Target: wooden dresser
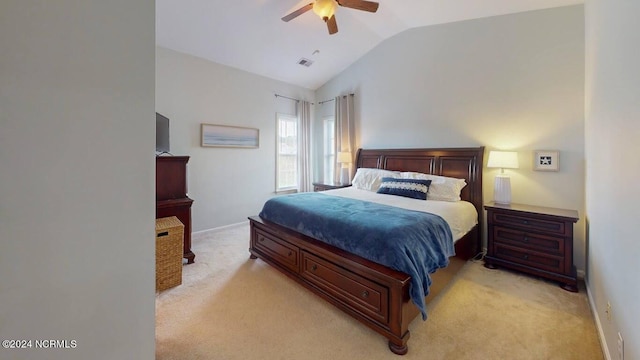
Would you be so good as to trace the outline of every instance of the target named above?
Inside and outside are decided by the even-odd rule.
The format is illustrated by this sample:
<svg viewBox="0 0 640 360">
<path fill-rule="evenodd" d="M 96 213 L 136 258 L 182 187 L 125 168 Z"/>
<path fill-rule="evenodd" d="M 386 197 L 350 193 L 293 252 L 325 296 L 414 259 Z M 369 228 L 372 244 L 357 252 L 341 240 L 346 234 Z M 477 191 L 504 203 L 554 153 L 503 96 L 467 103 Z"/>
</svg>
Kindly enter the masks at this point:
<svg viewBox="0 0 640 360">
<path fill-rule="evenodd" d="M 487 253 L 485 259 L 485 267 L 493 269 L 500 266 L 528 273 L 560 282 L 562 289 L 574 292 L 578 292 L 576 270 L 573 261 L 573 224 L 578 221 L 578 211 L 516 204 L 505 205 L 492 203 L 484 207 L 487 211 L 488 236 L 487 241 Z"/>
<path fill-rule="evenodd" d="M 187 259 L 187 264 L 194 263 L 195 254 L 191 251 L 191 206 L 193 202 L 187 195 L 186 165 L 189 160 L 189 156 L 156 156 L 156 219 L 172 216 L 176 216 L 184 226 L 184 240 L 183 257 Z"/>
</svg>

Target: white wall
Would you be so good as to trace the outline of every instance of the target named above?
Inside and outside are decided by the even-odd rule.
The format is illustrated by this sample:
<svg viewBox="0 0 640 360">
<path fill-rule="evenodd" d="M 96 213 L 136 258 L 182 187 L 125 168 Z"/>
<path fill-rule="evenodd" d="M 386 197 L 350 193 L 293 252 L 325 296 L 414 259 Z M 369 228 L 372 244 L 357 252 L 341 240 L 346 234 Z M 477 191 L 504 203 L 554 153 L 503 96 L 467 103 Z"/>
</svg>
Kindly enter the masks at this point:
<svg viewBox="0 0 640 360">
<path fill-rule="evenodd" d="M 0 349 L 0 359 L 152 359 L 154 355 L 154 95 L 154 1 L 93 1 L 3 0 L 0 5 L 0 203 L 0 339 L 47 339 L 77 341 L 76 349 Z"/>
<path fill-rule="evenodd" d="M 194 232 L 245 221 L 249 215 L 257 215 L 265 201 L 275 194 L 275 138 L 276 112 L 295 113 L 295 101 L 275 97 L 275 93 L 293 98 L 313 101 L 313 91 L 263 77 L 164 48 L 158 47 L 156 62 L 156 110 L 170 119 L 171 153 L 175 155 L 187 155 L 191 157 L 188 166 L 188 194 L 194 201 L 192 208 L 192 222 Z M 260 146 L 256 149 L 200 147 L 200 123 L 240 126 L 260 129 Z"/>
<path fill-rule="evenodd" d="M 411 29 L 385 41 L 317 91 L 316 98 L 322 101 L 339 94 L 356 93 L 357 145 L 369 148 L 487 146 L 486 153 L 492 149 L 518 150 L 521 169 L 508 171 L 512 178 L 513 202 L 578 210 L 581 218 L 575 227 L 575 263 L 579 270 L 584 268 L 584 238 L 584 37 L 583 6 L 579 5 Z M 561 151 L 561 171 L 552 173 L 532 171 L 532 151 L 537 149 Z M 484 186 L 485 202 L 493 198 L 493 181 L 498 169 L 485 169 Z"/>
<path fill-rule="evenodd" d="M 640 2 L 621 0 L 586 0 L 586 7 L 586 158 L 587 162 L 586 187 L 588 230 L 588 246 L 587 281 L 596 316 L 611 359 L 618 359 L 617 346 L 617 335 L 620 331 L 625 339 L 624 350 L 626 359 L 640 359 L 640 281 L 637 276 L 640 272 L 640 243 L 636 227 L 640 214 L 638 206 L 640 198 L 637 181 L 640 177 L 639 139 L 640 132 L 640 24 L 637 18 L 640 13 Z M 606 313 L 607 301 L 613 306 L 611 320 L 607 319 Z"/>
</svg>

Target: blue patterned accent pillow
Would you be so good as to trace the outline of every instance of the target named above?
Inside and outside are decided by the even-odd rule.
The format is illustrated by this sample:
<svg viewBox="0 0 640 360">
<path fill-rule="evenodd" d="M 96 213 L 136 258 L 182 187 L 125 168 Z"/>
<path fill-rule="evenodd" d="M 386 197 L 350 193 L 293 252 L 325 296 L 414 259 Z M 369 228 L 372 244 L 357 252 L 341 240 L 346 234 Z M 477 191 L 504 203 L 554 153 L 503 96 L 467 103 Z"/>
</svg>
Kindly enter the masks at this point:
<svg viewBox="0 0 640 360">
<path fill-rule="evenodd" d="M 377 193 L 384 194 L 389 194 L 424 200 L 426 200 L 431 180 L 415 179 L 405 179 L 384 177 Z"/>
</svg>

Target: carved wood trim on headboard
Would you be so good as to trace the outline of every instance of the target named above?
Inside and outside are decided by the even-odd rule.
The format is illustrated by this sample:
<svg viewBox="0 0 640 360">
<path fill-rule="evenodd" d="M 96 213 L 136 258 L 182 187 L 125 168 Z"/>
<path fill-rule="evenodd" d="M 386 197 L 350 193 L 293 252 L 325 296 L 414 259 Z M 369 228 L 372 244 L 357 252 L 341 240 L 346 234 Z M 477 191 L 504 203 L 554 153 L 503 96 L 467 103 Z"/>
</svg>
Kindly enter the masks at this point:
<svg viewBox="0 0 640 360">
<path fill-rule="evenodd" d="M 375 168 L 399 171 L 411 171 L 443 176 L 465 179 L 467 184 L 461 193 L 462 200 L 471 202 L 476 208 L 480 219 L 482 218 L 483 208 L 482 183 L 482 174 L 484 147 L 474 148 L 391 149 L 359 149 L 356 158 L 356 168 Z"/>
</svg>

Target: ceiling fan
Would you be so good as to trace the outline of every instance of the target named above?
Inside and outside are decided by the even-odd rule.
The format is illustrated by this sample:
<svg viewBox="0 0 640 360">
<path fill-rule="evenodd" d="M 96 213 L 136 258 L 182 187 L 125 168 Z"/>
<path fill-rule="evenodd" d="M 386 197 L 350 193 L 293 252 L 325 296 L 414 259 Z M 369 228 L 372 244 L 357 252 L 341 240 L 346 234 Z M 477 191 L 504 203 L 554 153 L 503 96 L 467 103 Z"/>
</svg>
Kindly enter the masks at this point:
<svg viewBox="0 0 640 360">
<path fill-rule="evenodd" d="M 283 21 L 287 22 L 312 9 L 327 24 L 328 28 L 329 34 L 334 34 L 338 32 L 337 24 L 334 13 L 336 8 L 336 4 L 340 6 L 374 13 L 377 11 L 379 4 L 375 2 L 363 0 L 316 0 L 281 18 Z"/>
</svg>

